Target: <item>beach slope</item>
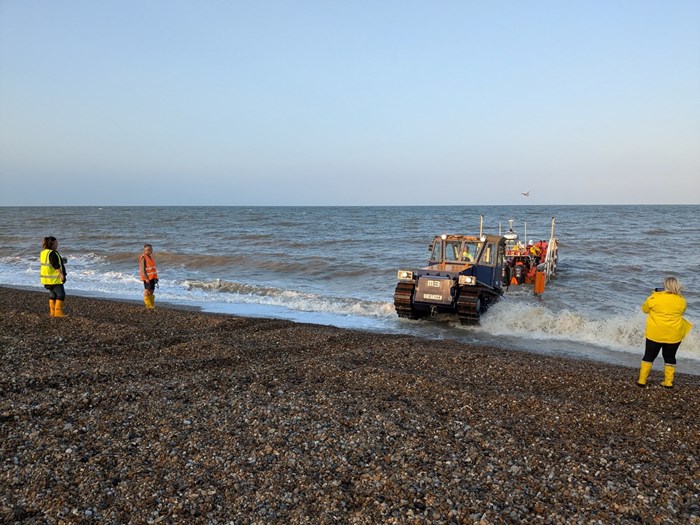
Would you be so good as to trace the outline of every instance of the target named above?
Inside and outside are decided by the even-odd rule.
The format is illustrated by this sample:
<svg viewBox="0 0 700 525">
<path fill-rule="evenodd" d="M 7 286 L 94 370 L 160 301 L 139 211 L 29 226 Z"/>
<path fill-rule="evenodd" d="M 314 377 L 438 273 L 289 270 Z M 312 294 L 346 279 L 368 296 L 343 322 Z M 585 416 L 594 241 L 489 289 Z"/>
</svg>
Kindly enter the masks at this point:
<svg viewBox="0 0 700 525">
<path fill-rule="evenodd" d="M 700 523 L 700 377 L 678 374 L 674 390 L 660 388 L 660 362 L 645 390 L 636 387 L 636 369 L 461 344 L 264 319 L 251 319 L 161 307 L 150 313 L 141 304 L 68 296 L 65 319 L 49 318 L 46 293 L 0 288 L 2 311 L 0 315 L 0 445 L 2 453 L 0 520 L 4 523 L 361 523 Z"/>
</svg>

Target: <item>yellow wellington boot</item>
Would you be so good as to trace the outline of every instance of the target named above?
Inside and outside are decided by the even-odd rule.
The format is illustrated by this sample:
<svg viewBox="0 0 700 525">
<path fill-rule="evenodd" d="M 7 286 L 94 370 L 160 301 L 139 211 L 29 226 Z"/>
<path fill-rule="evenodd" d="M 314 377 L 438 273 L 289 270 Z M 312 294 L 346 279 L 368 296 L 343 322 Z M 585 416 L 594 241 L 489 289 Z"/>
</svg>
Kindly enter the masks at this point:
<svg viewBox="0 0 700 525">
<path fill-rule="evenodd" d="M 638 386 L 642 387 L 646 386 L 647 379 L 652 369 L 653 364 L 652 362 L 642 361 L 641 364 L 638 382 Z"/>
<path fill-rule="evenodd" d="M 673 383 L 675 371 L 675 365 L 664 365 L 664 381 L 660 384 L 664 387 L 669 388 L 673 388 Z"/>
<path fill-rule="evenodd" d="M 153 309 L 155 308 L 154 303 L 154 298 L 153 294 L 148 296 L 144 296 L 144 302 L 146 306 L 147 309 Z"/>
<path fill-rule="evenodd" d="M 63 313 L 63 309 L 64 301 L 60 300 L 56 300 L 55 302 L 54 317 L 65 317 L 67 316 Z"/>
<path fill-rule="evenodd" d="M 55 316 L 55 300 L 51 299 L 49 299 L 50 316 Z"/>
<path fill-rule="evenodd" d="M 150 297 L 150 307 L 151 309 L 155 309 L 155 297 L 156 296 L 152 295 Z"/>
</svg>

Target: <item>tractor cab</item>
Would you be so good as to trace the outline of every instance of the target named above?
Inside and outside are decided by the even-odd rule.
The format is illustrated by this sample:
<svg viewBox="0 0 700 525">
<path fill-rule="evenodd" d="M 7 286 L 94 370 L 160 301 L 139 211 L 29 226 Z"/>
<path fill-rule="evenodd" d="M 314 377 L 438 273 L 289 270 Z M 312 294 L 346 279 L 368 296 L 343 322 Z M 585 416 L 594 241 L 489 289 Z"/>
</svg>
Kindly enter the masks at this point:
<svg viewBox="0 0 700 525">
<path fill-rule="evenodd" d="M 414 270 L 399 270 L 398 275 L 399 282 L 395 294 L 395 305 L 398 316 L 416 318 L 437 313 L 457 313 L 463 324 L 477 324 L 481 314 L 503 294 L 502 283 L 502 269 L 505 259 L 505 238 L 493 235 L 472 236 L 464 235 L 444 234 L 434 238 L 429 246 L 429 258 L 427 266 Z"/>
</svg>

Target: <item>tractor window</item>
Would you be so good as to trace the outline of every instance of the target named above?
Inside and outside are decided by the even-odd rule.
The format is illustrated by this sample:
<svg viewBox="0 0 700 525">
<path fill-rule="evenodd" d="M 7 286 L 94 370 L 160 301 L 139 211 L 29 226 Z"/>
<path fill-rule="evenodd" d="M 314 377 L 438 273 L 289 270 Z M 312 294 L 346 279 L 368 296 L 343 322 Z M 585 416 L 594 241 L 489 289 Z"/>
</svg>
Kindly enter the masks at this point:
<svg viewBox="0 0 700 525">
<path fill-rule="evenodd" d="M 465 242 L 462 249 L 460 260 L 464 262 L 474 262 L 478 254 L 480 248 L 479 244 L 471 242 Z"/>
<path fill-rule="evenodd" d="M 432 261 L 436 261 L 441 262 L 443 259 L 442 248 L 443 244 L 439 240 L 434 243 L 433 249 L 430 260 Z"/>
<path fill-rule="evenodd" d="M 460 241 L 449 241 L 445 243 L 445 260 L 450 261 L 460 261 Z"/>
<path fill-rule="evenodd" d="M 497 265 L 502 266 L 505 264 L 505 260 L 504 251 L 502 248 L 498 250 L 498 253 L 496 263 Z"/>
<path fill-rule="evenodd" d="M 494 261 L 493 261 L 495 250 L 494 244 L 488 244 L 480 260 L 480 264 L 492 265 Z"/>
</svg>

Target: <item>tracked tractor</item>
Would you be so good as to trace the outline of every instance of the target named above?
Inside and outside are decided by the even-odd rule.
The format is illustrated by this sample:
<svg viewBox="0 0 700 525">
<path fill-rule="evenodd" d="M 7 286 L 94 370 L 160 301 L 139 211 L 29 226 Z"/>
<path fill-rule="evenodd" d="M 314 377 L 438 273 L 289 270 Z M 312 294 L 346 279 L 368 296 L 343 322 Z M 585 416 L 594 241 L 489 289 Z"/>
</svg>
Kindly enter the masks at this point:
<svg viewBox="0 0 700 525">
<path fill-rule="evenodd" d="M 394 296 L 394 306 L 399 317 L 414 319 L 433 316 L 438 313 L 456 313 L 462 324 L 469 325 L 478 324 L 482 314 L 503 295 L 503 271 L 506 241 L 504 237 L 491 235 L 472 236 L 462 235 L 442 235 L 434 238 L 429 247 L 430 257 L 427 266 L 419 269 L 398 271 L 398 282 Z"/>
</svg>

